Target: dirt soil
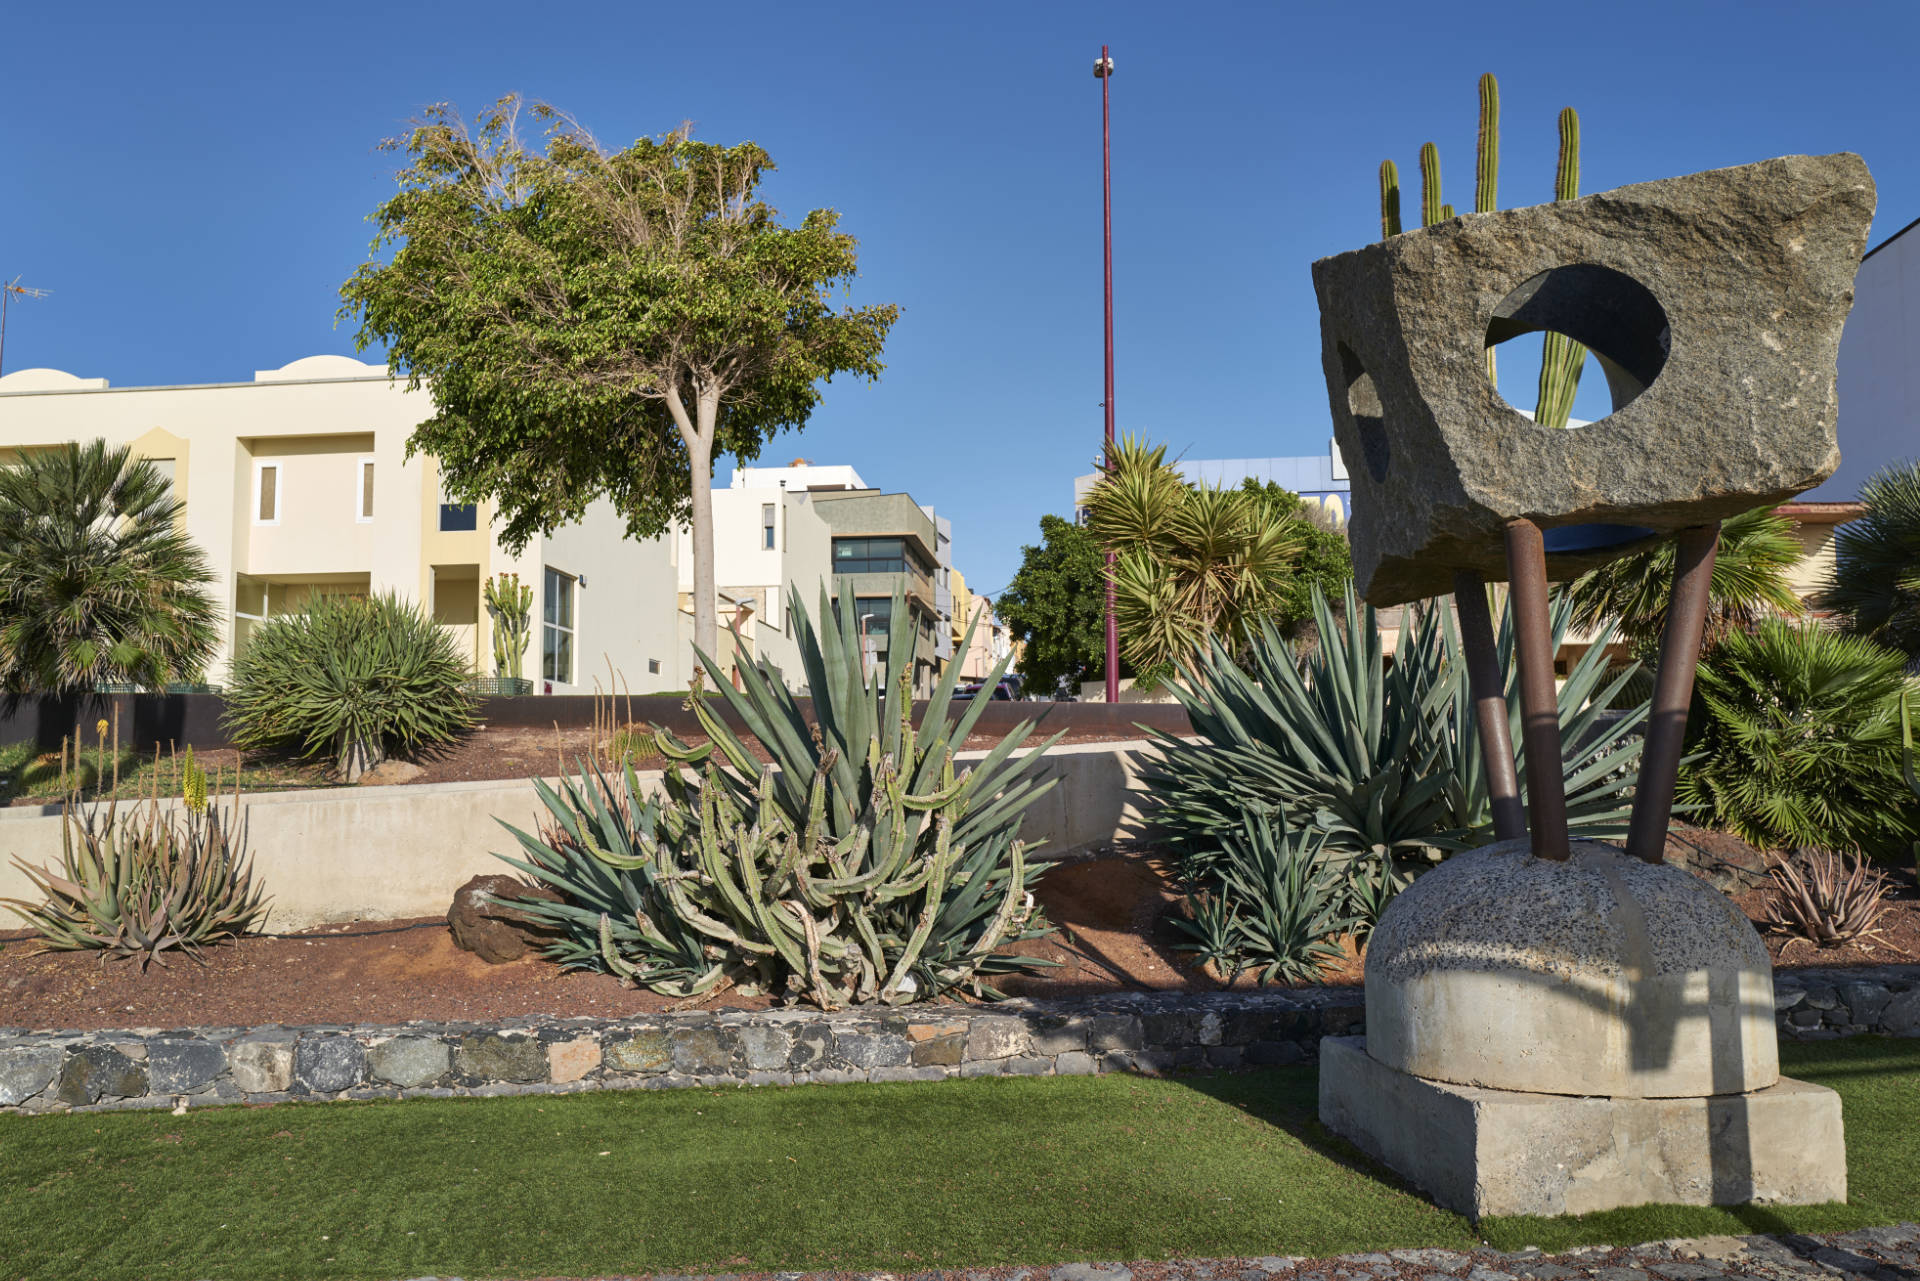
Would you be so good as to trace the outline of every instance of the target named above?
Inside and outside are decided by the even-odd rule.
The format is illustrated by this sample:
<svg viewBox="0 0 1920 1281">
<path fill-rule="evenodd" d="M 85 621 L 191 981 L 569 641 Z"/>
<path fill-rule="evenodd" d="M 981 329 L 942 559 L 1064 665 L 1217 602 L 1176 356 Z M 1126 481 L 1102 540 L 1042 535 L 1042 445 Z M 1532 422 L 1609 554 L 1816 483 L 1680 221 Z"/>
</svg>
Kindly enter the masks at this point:
<svg viewBox="0 0 1920 1281">
<path fill-rule="evenodd" d="M 203 966 L 181 956 L 147 969 L 90 954 L 44 952 L 26 932 L 0 933 L 0 1027 L 72 1029 L 426 1021 L 484 1021 L 531 1015 L 625 1017 L 693 1006 L 710 1009 L 765 1007 L 766 1001 L 729 992 L 704 1002 L 679 1002 L 622 986 L 609 975 L 564 970 L 536 957 L 494 967 L 455 947 L 442 918 L 319 927 L 298 934 L 257 936 L 210 950 Z M 1038 884 L 1035 895 L 1058 933 L 1018 945 L 1019 953 L 1060 963 L 1039 976 L 1005 979 L 1001 985 L 1010 996 L 1051 997 L 1122 991 L 1219 991 L 1219 975 L 1195 966 L 1170 918 L 1184 910 L 1168 862 L 1148 854 L 1098 858 L 1054 867 Z M 1920 896 L 1904 873 L 1874 945 L 1822 951 L 1767 935 L 1776 964 L 1785 968 L 1920 961 Z M 1363 955 L 1345 940 L 1345 962 L 1323 974 L 1329 985 L 1357 985 L 1362 977 Z M 1756 918 L 1771 891 L 1759 890 L 1735 900 Z M 1253 977 L 1242 975 L 1234 990 L 1253 990 Z"/>
</svg>

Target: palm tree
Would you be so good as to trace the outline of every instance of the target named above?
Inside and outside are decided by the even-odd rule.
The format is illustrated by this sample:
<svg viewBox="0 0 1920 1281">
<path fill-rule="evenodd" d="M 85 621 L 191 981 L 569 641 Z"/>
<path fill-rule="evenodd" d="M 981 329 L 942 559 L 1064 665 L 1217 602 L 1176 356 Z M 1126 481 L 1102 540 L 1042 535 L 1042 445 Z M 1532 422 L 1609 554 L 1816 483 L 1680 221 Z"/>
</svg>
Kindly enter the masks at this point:
<svg viewBox="0 0 1920 1281">
<path fill-rule="evenodd" d="M 1845 616 L 1849 629 L 1903 652 L 1910 664 L 1920 661 L 1920 462 L 1910 461 L 1885 468 L 1868 480 L 1860 492 L 1866 508 L 1863 517 L 1838 529 L 1835 536 L 1836 561 L 1824 586 L 1821 603 Z"/>
<path fill-rule="evenodd" d="M 204 587 L 213 580 L 206 558 L 177 525 L 183 504 L 174 497 L 169 483 L 151 463 L 100 440 L 20 455 L 18 465 L 0 470 L 0 685 L 15 693 L 89 690 L 108 681 L 154 687 L 195 675 L 211 656 L 217 643 L 217 609 Z"/>
<path fill-rule="evenodd" d="M 1123 653 L 1131 666 L 1148 675 L 1166 674 L 1174 663 L 1191 656 L 1216 634 L 1235 651 L 1244 647 L 1258 631 L 1260 621 L 1282 610 L 1290 574 L 1307 540 L 1298 516 L 1276 517 L 1255 493 L 1189 485 L 1165 459 L 1166 450 L 1128 435 L 1113 451 L 1113 469 L 1098 483 L 1087 501 L 1089 531 L 1117 556 L 1114 572 L 1116 613 Z"/>
<path fill-rule="evenodd" d="M 1784 573 L 1802 557 L 1792 522 L 1763 506 L 1728 519 L 1722 524 L 1710 583 L 1706 641 L 1708 647 L 1733 630 L 1746 630 L 1765 617 L 1800 614 L 1804 608 Z M 1577 625 L 1589 629 L 1617 621 L 1619 634 L 1637 654 L 1652 654 L 1664 629 L 1673 583 L 1675 558 L 1674 543 L 1668 539 L 1650 550 L 1619 559 L 1579 577 L 1571 587 Z"/>
</svg>

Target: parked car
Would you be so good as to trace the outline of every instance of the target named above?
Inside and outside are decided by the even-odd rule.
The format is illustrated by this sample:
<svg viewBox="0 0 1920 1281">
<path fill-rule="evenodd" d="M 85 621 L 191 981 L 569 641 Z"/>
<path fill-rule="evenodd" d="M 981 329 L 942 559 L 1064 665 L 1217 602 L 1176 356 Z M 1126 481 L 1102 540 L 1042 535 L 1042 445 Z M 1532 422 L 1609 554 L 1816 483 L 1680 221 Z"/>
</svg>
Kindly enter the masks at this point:
<svg viewBox="0 0 1920 1281">
<path fill-rule="evenodd" d="M 987 696 L 991 701 L 1010 701 L 1020 699 L 1020 694 L 1017 678 L 1009 676 L 1001 679 Z M 952 696 L 955 701 L 967 701 L 981 696 L 985 682 L 973 682 L 956 688 Z"/>
</svg>

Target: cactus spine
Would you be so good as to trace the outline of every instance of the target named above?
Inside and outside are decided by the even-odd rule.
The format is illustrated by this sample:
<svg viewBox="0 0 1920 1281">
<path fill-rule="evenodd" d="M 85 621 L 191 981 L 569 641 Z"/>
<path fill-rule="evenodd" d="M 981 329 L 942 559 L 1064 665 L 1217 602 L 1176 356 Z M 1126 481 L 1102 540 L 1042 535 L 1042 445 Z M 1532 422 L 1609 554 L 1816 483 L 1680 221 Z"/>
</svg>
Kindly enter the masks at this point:
<svg viewBox="0 0 1920 1281">
<path fill-rule="evenodd" d="M 1379 171 L 1382 239 L 1386 239 L 1401 233 L 1401 196 L 1398 172 L 1395 162 L 1390 159 L 1382 161 Z"/>
<path fill-rule="evenodd" d="M 1535 421 L 1544 426 L 1563 428 L 1569 421 L 1587 353 L 1585 347 L 1566 336 L 1551 332 L 1546 335 L 1543 346 Z M 1555 181 L 1555 201 L 1575 200 L 1579 194 L 1579 120 L 1574 108 L 1566 107 L 1559 115 L 1560 148 Z"/>
<path fill-rule="evenodd" d="M 487 582 L 485 593 L 485 603 L 492 621 L 493 654 L 496 676 L 522 680 L 524 656 L 530 641 L 530 612 L 533 594 L 531 588 L 522 584 L 517 574 L 502 573 Z"/>
<path fill-rule="evenodd" d="M 1419 163 L 1422 179 L 1422 226 L 1433 226 L 1444 219 L 1441 191 L 1440 159 L 1436 144 L 1429 142 L 1422 145 L 1419 157 Z"/>
</svg>

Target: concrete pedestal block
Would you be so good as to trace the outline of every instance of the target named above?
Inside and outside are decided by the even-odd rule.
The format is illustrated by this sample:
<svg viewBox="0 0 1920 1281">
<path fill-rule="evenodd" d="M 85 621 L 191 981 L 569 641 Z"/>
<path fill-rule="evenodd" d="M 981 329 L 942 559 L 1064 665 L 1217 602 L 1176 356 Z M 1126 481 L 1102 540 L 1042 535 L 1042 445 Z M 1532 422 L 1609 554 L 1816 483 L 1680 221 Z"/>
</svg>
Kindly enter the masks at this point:
<svg viewBox="0 0 1920 1281">
<path fill-rule="evenodd" d="M 1701 1097 L 1623 1098 L 1538 1094 L 1441 1083 L 1403 1073 L 1371 1059 L 1360 1036 L 1321 1041 L 1319 1113 L 1323 1124 L 1406 1178 L 1444 1207 L 1473 1216 L 1578 1214 L 1641 1204 L 1806 1204 L 1845 1201 L 1847 1188 L 1841 1099 L 1830 1089 L 1788 1079 L 1751 1093 Z"/>
</svg>

